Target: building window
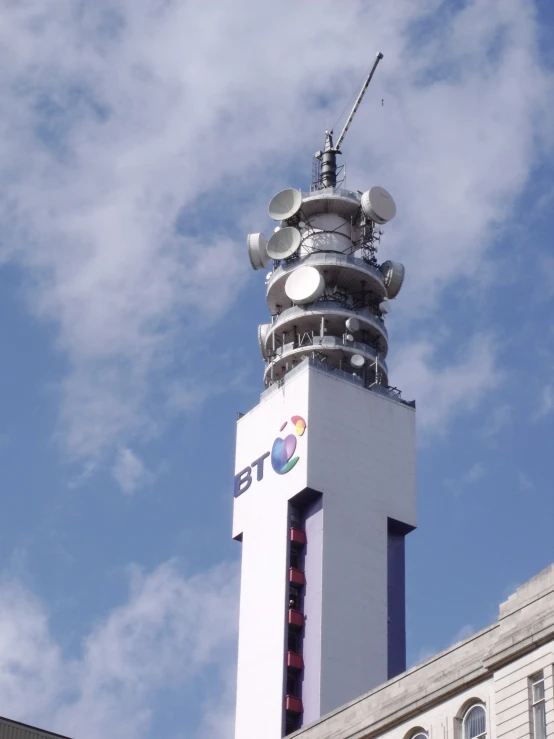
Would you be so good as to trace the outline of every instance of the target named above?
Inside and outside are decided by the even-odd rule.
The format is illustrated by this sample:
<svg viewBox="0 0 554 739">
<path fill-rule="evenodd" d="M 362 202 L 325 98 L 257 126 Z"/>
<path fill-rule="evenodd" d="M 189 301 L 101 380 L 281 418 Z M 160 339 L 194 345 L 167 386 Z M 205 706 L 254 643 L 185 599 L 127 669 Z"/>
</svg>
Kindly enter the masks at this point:
<svg viewBox="0 0 554 739">
<path fill-rule="evenodd" d="M 486 713 L 484 707 L 478 704 L 470 707 L 466 712 L 463 718 L 462 727 L 463 725 L 463 739 L 486 739 Z"/>
<path fill-rule="evenodd" d="M 287 715 L 286 722 L 286 735 L 291 734 L 299 728 L 298 724 L 298 720 L 297 716 Z"/>
<path fill-rule="evenodd" d="M 429 739 L 428 733 L 423 727 L 419 726 L 412 727 L 404 736 L 404 739 Z"/>
<path fill-rule="evenodd" d="M 546 720 L 545 699 L 544 676 L 542 672 L 535 675 L 530 678 L 530 689 L 532 722 L 532 739 L 546 739 Z"/>
<path fill-rule="evenodd" d="M 290 506 L 289 510 L 290 512 L 290 525 L 293 527 L 302 528 L 301 523 L 301 517 L 300 512 L 295 506 Z"/>
<path fill-rule="evenodd" d="M 300 590 L 296 587 L 291 585 L 289 588 L 289 608 L 294 608 L 300 611 L 301 601 L 300 594 Z"/>
<path fill-rule="evenodd" d="M 296 677 L 292 674 L 288 674 L 287 676 L 286 695 L 296 696 L 298 689 L 298 685 Z"/>
<path fill-rule="evenodd" d="M 292 548 L 290 552 L 290 566 L 294 568 L 298 569 L 302 568 L 300 566 L 301 563 L 299 551 L 293 548 Z"/>
</svg>

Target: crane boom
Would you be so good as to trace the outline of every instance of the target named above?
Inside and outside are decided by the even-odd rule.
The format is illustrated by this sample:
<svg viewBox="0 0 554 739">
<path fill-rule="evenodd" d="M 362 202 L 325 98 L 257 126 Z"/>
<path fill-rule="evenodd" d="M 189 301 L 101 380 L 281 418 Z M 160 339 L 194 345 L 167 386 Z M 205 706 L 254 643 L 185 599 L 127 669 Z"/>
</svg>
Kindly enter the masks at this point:
<svg viewBox="0 0 554 739">
<path fill-rule="evenodd" d="M 370 83 L 379 62 L 383 57 L 383 53 L 379 52 L 376 57 L 375 61 L 362 87 L 341 133 L 333 149 L 338 150 L 357 111 L 360 105 L 364 95 Z"/>
</svg>

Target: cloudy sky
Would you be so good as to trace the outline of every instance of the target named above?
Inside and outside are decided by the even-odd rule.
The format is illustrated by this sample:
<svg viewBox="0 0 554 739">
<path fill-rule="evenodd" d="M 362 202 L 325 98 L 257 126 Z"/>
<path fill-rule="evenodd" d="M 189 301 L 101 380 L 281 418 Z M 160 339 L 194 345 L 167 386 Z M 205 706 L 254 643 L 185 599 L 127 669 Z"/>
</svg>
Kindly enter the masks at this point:
<svg viewBox="0 0 554 739">
<path fill-rule="evenodd" d="M 383 185 L 395 196 L 399 215 L 386 229 L 380 256 L 405 262 L 408 279 L 389 319 L 392 382 L 418 404 L 419 526 L 408 542 L 408 663 L 415 663 L 495 619 L 498 603 L 554 559 L 554 435 L 554 216 L 553 51 L 554 14 L 547 0 L 378 0 L 275 0 L 271 4 L 246 0 L 0 0 L 0 343 L 0 452 L 3 510 L 0 526 L 0 707 L 4 715 L 84 739 L 231 739 L 239 548 L 230 538 L 235 417 L 258 403 L 263 368 L 256 341 L 256 325 L 267 320 L 262 275 L 250 271 L 245 248 L 245 233 L 270 229 L 266 202 L 281 187 L 309 188 L 312 155 L 355 92 L 379 49 L 386 55 L 343 146 L 349 188 Z"/>
</svg>

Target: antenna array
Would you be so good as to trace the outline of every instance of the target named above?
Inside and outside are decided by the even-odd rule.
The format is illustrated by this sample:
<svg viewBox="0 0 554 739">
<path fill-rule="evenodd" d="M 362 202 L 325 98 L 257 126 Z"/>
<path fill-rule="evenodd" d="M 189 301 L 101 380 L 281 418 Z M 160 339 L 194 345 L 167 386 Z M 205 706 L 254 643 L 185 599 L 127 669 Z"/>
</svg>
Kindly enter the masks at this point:
<svg viewBox="0 0 554 739">
<path fill-rule="evenodd" d="M 247 240 L 250 261 L 254 269 L 264 269 L 271 260 L 274 268 L 266 277 L 266 296 L 272 320 L 258 328 L 258 338 L 261 352 L 266 364 L 264 378 L 266 386 L 282 380 L 288 372 L 307 357 L 321 362 L 331 369 L 348 372 L 369 388 L 388 385 L 388 372 L 385 360 L 388 349 L 388 335 L 383 319 L 390 310 L 390 301 L 398 295 L 404 280 L 404 266 L 389 259 L 379 266 L 377 259 L 377 249 L 382 232 L 380 227 L 395 218 L 396 206 L 392 197 L 384 188 L 375 186 L 362 193 L 341 189 L 337 184 L 336 156 L 374 74 L 376 68 L 383 55 L 379 53 L 360 91 L 337 142 L 333 144 L 332 132 L 326 132 L 325 150 L 316 154 L 317 167 L 313 174 L 311 191 L 307 194 L 289 187 L 272 197 L 268 208 L 269 216 L 279 224 L 268 242 L 262 234 L 250 234 Z"/>
</svg>

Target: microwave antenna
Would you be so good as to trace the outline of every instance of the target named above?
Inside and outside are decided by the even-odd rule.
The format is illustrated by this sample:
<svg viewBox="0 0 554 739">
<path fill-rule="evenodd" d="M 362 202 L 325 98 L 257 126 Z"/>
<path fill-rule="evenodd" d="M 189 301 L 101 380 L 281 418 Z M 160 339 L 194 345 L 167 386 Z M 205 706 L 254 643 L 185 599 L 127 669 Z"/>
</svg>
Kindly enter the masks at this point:
<svg viewBox="0 0 554 739">
<path fill-rule="evenodd" d="M 325 138 L 325 147 L 323 151 L 316 152 L 315 156 L 321 163 L 320 181 L 322 187 L 335 187 L 337 179 L 337 169 L 336 156 L 340 153 L 340 147 L 365 94 L 383 54 L 379 52 L 369 73 L 367 76 L 344 126 L 335 144 L 333 142 L 333 131 L 326 131 Z"/>
</svg>

